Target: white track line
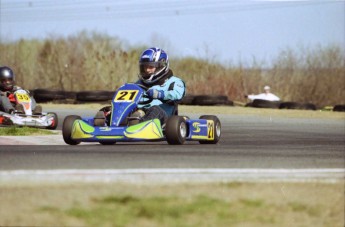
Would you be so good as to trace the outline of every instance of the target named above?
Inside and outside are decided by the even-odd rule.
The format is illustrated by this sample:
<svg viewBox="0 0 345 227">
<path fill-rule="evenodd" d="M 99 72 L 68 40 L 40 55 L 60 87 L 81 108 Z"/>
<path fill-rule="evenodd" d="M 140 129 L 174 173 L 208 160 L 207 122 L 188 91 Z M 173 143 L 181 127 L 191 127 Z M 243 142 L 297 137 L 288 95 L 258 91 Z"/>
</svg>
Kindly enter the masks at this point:
<svg viewBox="0 0 345 227">
<path fill-rule="evenodd" d="M 213 168 L 211 169 L 89 169 L 84 170 L 74 169 L 50 170 L 24 170 L 0 171 L 0 184 L 13 181 L 48 182 L 68 182 L 72 181 L 85 182 L 113 182 L 136 183 L 166 183 L 211 182 L 252 181 L 250 182 L 281 181 L 304 182 L 311 181 L 334 182 L 344 181 L 345 177 L 345 169 L 221 169 Z"/>
</svg>

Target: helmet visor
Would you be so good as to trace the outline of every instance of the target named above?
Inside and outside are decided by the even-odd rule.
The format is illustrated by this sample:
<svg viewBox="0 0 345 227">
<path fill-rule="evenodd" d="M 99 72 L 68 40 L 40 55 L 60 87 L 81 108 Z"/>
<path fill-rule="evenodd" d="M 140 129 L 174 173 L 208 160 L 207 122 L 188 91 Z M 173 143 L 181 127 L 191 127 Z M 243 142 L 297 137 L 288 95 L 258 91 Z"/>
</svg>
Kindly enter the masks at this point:
<svg viewBox="0 0 345 227">
<path fill-rule="evenodd" d="M 6 79 L 1 79 L 0 84 L 1 82 L 1 87 L 5 90 L 11 90 L 13 87 L 13 83 L 14 85 L 13 79 L 12 79 L 4 78 Z"/>
<path fill-rule="evenodd" d="M 161 66 L 160 62 L 140 62 L 139 66 L 140 68 L 140 72 L 141 76 L 145 79 L 149 79 L 155 72 L 161 68 Z"/>
</svg>

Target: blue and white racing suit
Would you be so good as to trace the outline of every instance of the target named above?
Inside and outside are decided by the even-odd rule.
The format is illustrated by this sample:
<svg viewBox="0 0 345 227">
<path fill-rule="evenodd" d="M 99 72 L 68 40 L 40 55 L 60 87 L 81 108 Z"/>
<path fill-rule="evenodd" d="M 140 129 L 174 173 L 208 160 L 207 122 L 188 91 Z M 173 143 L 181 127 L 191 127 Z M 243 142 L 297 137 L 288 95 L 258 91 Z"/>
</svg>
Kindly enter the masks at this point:
<svg viewBox="0 0 345 227">
<path fill-rule="evenodd" d="M 167 119 L 167 118 L 175 114 L 176 114 L 178 101 L 182 100 L 185 94 L 185 83 L 179 78 L 175 76 L 171 76 L 164 81 L 161 85 L 154 85 L 148 89 L 155 89 L 159 91 L 164 91 L 164 95 L 163 99 L 154 99 L 151 103 L 144 105 L 137 106 L 146 112 L 145 116 L 139 121 L 144 121 L 156 118 L 160 119 L 162 125 Z M 135 83 L 144 84 L 140 80 Z"/>
</svg>

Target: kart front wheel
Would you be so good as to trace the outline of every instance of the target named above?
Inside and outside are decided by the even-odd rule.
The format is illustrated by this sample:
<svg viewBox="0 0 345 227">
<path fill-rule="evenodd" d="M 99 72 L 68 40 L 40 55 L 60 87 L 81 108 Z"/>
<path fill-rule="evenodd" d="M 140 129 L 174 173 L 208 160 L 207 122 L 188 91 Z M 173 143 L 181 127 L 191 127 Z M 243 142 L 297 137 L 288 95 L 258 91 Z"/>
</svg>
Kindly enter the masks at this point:
<svg viewBox="0 0 345 227">
<path fill-rule="evenodd" d="M 200 116 L 199 119 L 203 119 L 210 120 L 214 122 L 213 126 L 209 126 L 208 135 L 209 138 L 213 138 L 210 140 L 200 140 L 199 143 L 202 144 L 217 144 L 220 139 L 221 135 L 221 125 L 220 121 L 217 116 L 211 115 L 202 115 L 204 116 Z"/>
<path fill-rule="evenodd" d="M 74 122 L 81 119 L 81 117 L 76 115 L 68 115 L 70 116 L 66 116 L 63 123 L 62 130 L 63 138 L 66 144 L 72 145 L 76 145 L 80 143 L 79 141 L 76 141 L 71 138 L 72 131 Z"/>
<path fill-rule="evenodd" d="M 49 115 L 53 117 L 53 119 L 51 125 L 46 127 L 47 129 L 54 130 L 57 128 L 58 124 L 58 118 L 57 114 L 53 112 L 50 112 L 46 114 Z"/>
<path fill-rule="evenodd" d="M 184 118 L 180 116 L 174 115 L 169 118 L 166 123 L 166 127 L 165 131 L 167 142 L 172 145 L 180 145 L 184 143 L 186 139 L 187 133 L 187 126 L 186 122 Z"/>
</svg>

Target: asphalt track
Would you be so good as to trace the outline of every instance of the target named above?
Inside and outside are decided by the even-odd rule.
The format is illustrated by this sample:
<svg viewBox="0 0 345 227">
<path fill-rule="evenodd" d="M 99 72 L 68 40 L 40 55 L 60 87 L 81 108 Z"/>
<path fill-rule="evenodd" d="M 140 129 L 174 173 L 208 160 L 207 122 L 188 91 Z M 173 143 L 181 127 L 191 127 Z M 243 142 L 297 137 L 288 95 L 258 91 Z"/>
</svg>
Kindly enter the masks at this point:
<svg viewBox="0 0 345 227">
<path fill-rule="evenodd" d="M 95 143 L 72 146 L 64 144 L 61 134 L 52 136 L 30 137 L 0 137 L 0 171 L 33 170 L 86 170 L 95 169 L 99 170 L 130 169 L 253 169 L 334 169 L 345 170 L 345 120 L 325 119 L 290 118 L 266 116 L 246 116 L 218 115 L 222 124 L 222 136 L 218 145 L 202 145 L 197 142 L 188 142 L 184 145 L 178 146 L 171 146 L 165 142 L 143 143 L 120 143 L 110 146 L 106 146 Z M 68 110 L 57 111 L 60 118 L 59 123 L 60 128 L 65 115 L 70 114 Z M 80 116 L 89 116 L 96 111 L 79 110 Z M 199 117 L 194 114 L 190 117 Z"/>
</svg>

